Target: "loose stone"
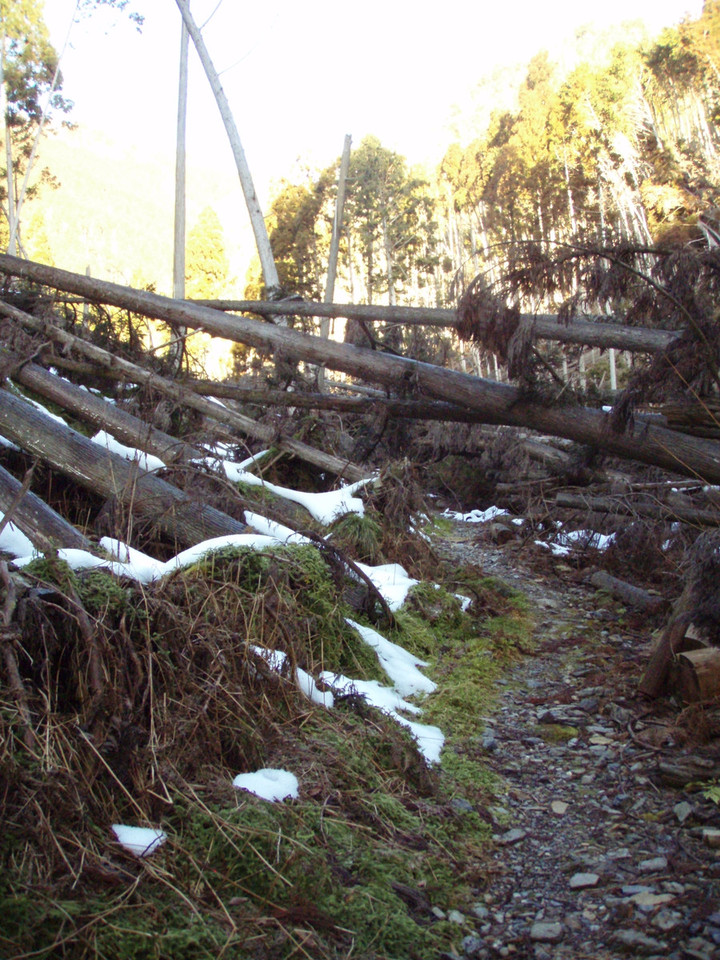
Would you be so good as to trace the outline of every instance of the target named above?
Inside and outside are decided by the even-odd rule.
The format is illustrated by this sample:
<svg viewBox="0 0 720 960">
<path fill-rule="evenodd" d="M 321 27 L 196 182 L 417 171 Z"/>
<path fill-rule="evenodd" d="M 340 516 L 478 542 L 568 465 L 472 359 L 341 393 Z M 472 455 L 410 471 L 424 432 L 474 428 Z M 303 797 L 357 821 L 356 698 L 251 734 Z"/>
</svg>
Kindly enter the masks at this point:
<svg viewBox="0 0 720 960">
<path fill-rule="evenodd" d="M 500 845 L 505 846 L 513 845 L 525 839 L 527 835 L 527 831 L 519 828 L 514 828 L 499 837 L 497 841 Z"/>
<path fill-rule="evenodd" d="M 530 931 L 530 939 L 536 942 L 553 943 L 558 943 L 563 939 L 564 933 L 564 928 L 562 923 L 558 922 L 548 922 L 540 921 L 533 924 Z"/>
<path fill-rule="evenodd" d="M 594 873 L 576 873 L 570 879 L 569 884 L 572 889 L 581 889 L 593 887 L 599 882 L 599 875 Z"/>
<path fill-rule="evenodd" d="M 612 938 L 618 945 L 626 948 L 628 952 L 647 954 L 657 953 L 668 949 L 665 943 L 650 937 L 640 931 L 634 930 L 622 930 L 615 933 Z"/>
</svg>

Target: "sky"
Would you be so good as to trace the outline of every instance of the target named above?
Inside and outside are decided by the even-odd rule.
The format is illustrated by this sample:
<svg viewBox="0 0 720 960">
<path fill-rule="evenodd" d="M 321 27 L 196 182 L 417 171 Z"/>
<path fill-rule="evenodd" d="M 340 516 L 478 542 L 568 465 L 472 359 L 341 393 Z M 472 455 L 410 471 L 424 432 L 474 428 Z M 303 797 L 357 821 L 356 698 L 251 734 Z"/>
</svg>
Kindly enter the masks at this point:
<svg viewBox="0 0 720 960">
<path fill-rule="evenodd" d="M 356 146 L 370 132 L 414 163 L 437 162 L 452 139 L 449 122 L 482 76 L 503 65 L 526 61 L 543 48 L 558 57 L 579 28 L 591 24 L 601 27 L 642 18 L 653 30 L 679 21 L 684 15 L 699 16 L 703 0 L 608 0 L 592 5 L 576 0 L 492 0 L 446 0 L 434 4 L 403 0 L 366 0 L 360 5 L 334 0 L 267 0 L 250 4 L 234 0 L 193 0 L 192 11 L 198 24 L 206 23 L 202 32 L 229 101 L 261 202 L 265 206 L 273 182 L 303 169 L 327 166 L 340 155 L 346 133 Z M 172 155 L 175 141 L 180 14 L 174 0 L 131 0 L 131 8 L 146 16 L 141 34 L 126 16 L 99 11 L 71 27 L 77 0 L 45 0 L 45 17 L 56 49 L 63 50 L 64 93 L 76 103 L 71 117 L 83 127 L 102 132 L 151 155 Z M 191 49 L 188 127 L 188 164 L 212 171 L 235 172 L 232 154 L 209 87 L 195 54 Z"/>
</svg>

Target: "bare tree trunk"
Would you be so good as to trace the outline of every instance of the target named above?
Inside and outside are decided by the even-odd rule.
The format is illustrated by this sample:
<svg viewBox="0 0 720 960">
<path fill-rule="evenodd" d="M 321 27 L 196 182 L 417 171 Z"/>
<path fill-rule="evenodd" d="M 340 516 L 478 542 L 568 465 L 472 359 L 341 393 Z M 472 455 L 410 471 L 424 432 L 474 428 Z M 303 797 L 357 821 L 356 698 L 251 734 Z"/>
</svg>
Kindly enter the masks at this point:
<svg viewBox="0 0 720 960">
<path fill-rule="evenodd" d="M 265 301 L 209 300 L 196 299 L 193 303 L 226 312 L 246 312 L 270 317 L 281 314 L 312 317 L 340 317 L 371 322 L 388 322 L 406 325 L 418 325 L 441 328 L 452 328 L 458 324 L 457 311 L 444 308 L 319 303 L 310 301 L 275 302 Z M 542 314 L 522 314 L 520 320 L 532 322 L 534 335 L 539 339 L 571 344 L 580 344 L 604 349 L 614 347 L 618 349 L 652 353 L 661 351 L 680 335 L 680 331 L 663 330 L 628 326 L 599 319 L 575 320 L 569 323 L 559 322 L 556 315 Z"/>
<path fill-rule="evenodd" d="M 279 436 L 274 428 L 257 422 L 215 402 L 196 395 L 178 382 L 166 379 L 143 368 L 117 357 L 46 322 L 31 316 L 0 301 L 0 313 L 15 319 L 31 329 L 40 331 L 54 341 L 73 347 L 107 369 L 121 371 L 129 381 L 147 384 L 182 404 L 197 410 L 210 418 L 295 456 L 324 470 L 352 481 L 367 478 L 367 471 L 347 461 L 322 452 L 300 441 Z M 261 327 L 278 330 L 270 325 L 259 323 Z M 156 319 L 169 319 L 165 316 Z"/>
<path fill-rule="evenodd" d="M 184 299 L 185 295 L 186 168 L 186 132 L 189 35 L 183 19 L 181 29 L 176 142 L 176 162 L 175 187 L 173 262 L 173 298 Z M 176 372 L 181 369 L 186 339 L 186 328 L 178 326 L 175 337 L 171 343 L 169 354 Z"/>
<path fill-rule="evenodd" d="M 5 76 L 5 47 L 6 37 L 4 23 L 0 31 L 0 116 L 2 120 L 5 145 L 7 209 L 7 213 L 9 232 L 9 242 L 7 250 L 10 255 L 15 255 L 17 248 L 17 211 L 16 206 L 11 135 L 8 112 L 7 90 Z"/>
<path fill-rule="evenodd" d="M 328 266 L 328 271 L 325 294 L 325 303 L 332 303 L 334 294 L 340 238 L 342 229 L 344 203 L 347 177 L 349 166 L 352 140 L 350 135 L 346 135 L 344 144 L 339 173 L 337 193 Z M 330 317 L 322 317 L 321 322 L 321 336 L 328 339 L 330 331 Z M 324 369 L 321 365 L 318 369 L 318 388 L 322 391 L 324 387 Z"/>
<path fill-rule="evenodd" d="M 526 427 L 594 446 L 621 457 L 653 464 L 671 471 L 701 478 L 710 483 L 720 483 L 720 446 L 715 442 L 699 439 L 644 422 L 637 423 L 633 429 L 618 434 L 611 429 L 608 416 L 599 411 L 575 407 L 546 406 L 526 399 L 518 387 L 483 380 L 455 371 L 373 350 L 366 350 L 244 317 L 229 317 L 214 310 L 136 290 L 0 254 L 0 271 L 19 276 L 172 323 L 195 327 L 200 326 L 216 336 L 245 343 L 268 352 L 280 349 L 284 355 L 346 372 L 372 383 L 381 383 L 396 388 L 420 390 L 429 396 L 461 405 L 482 414 L 484 422 Z M 2 303 L 1 310 L 8 316 L 17 315 L 12 307 Z"/>
<path fill-rule="evenodd" d="M 11 520 L 40 550 L 63 548 L 92 549 L 91 543 L 84 535 L 30 491 L 23 493 L 22 484 L 6 470 L 0 466 L 0 511 L 6 514 L 13 504 Z"/>
<path fill-rule="evenodd" d="M 281 292 L 279 279 L 264 219 L 239 135 L 228 101 L 199 29 L 195 23 L 190 11 L 188 0 L 175 0 L 182 15 L 185 25 L 197 51 L 214 95 L 229 138 L 254 233 L 268 298 L 277 299 Z"/>
<path fill-rule="evenodd" d="M 108 499 L 116 498 L 133 515 L 151 521 L 181 546 L 193 545 L 210 538 L 247 532 L 246 525 L 190 496 L 168 483 L 114 454 L 68 427 L 57 422 L 5 390 L 0 390 L 0 433 L 28 452 L 48 462 L 51 466 L 80 484 Z"/>
<path fill-rule="evenodd" d="M 169 464 L 184 460 L 200 459 L 206 456 L 203 451 L 171 436 L 98 396 L 50 373 L 42 367 L 32 363 L 26 363 L 13 372 L 13 380 L 56 404 L 97 429 L 103 429 L 121 442 L 140 449 L 157 457 Z"/>
</svg>

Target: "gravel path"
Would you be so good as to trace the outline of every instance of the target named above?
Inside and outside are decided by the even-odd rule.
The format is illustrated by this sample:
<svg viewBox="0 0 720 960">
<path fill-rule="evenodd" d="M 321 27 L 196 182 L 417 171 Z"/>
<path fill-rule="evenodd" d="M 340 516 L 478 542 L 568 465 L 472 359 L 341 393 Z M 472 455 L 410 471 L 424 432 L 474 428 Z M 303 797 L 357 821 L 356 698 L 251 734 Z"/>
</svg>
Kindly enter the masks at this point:
<svg viewBox="0 0 720 960">
<path fill-rule="evenodd" d="M 462 957 L 474 958 L 516 957 L 537 960 L 605 960 L 628 957 L 652 957 L 663 960 L 720 958 L 720 847 L 720 807 L 702 797 L 701 791 L 667 787 L 658 776 L 658 760 L 680 759 L 687 753 L 717 758 L 720 752 L 718 740 L 699 748 L 689 742 L 687 730 L 677 723 L 679 708 L 666 704 L 651 705 L 634 692 L 647 657 L 649 637 L 624 625 L 614 608 L 600 606 L 594 591 L 539 572 L 523 562 L 518 547 L 501 548 L 478 541 L 469 525 L 460 524 L 443 551 L 464 562 L 474 562 L 527 593 L 538 611 L 536 655 L 528 657 L 509 674 L 499 708 L 478 741 L 478 749 L 505 787 L 492 811 L 497 844 L 488 888 L 479 891 L 473 922 L 477 929 L 462 940 Z"/>
</svg>

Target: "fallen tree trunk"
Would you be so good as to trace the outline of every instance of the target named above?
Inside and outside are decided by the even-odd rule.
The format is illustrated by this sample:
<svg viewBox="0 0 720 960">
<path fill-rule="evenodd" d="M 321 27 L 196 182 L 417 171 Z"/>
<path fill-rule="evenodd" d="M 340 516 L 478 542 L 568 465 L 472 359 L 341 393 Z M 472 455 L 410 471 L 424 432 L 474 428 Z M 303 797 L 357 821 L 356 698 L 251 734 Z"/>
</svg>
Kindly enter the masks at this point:
<svg viewBox="0 0 720 960">
<path fill-rule="evenodd" d="M 88 423 L 109 433 L 120 442 L 136 447 L 161 459 L 168 464 L 183 460 L 205 458 L 206 452 L 169 435 L 96 395 L 52 374 L 36 364 L 26 363 L 12 373 L 13 380 L 32 390 Z"/>
<path fill-rule="evenodd" d="M 0 433 L 79 484 L 108 499 L 116 498 L 133 515 L 153 522 L 180 547 L 196 544 L 210 538 L 248 532 L 245 524 L 191 497 L 165 481 L 140 469 L 137 463 L 128 462 L 73 430 L 42 413 L 25 401 L 13 396 L 6 390 L 0 390 Z"/>
<path fill-rule="evenodd" d="M 614 597 L 631 607 L 653 613 L 666 609 L 670 605 L 667 599 L 619 579 L 602 570 L 597 570 L 591 576 L 591 582 L 597 589 L 607 591 Z"/>
<path fill-rule="evenodd" d="M 73 347 L 106 369 L 118 372 L 124 379 L 149 385 L 180 403 L 193 408 L 213 419 L 317 466 L 321 469 L 353 481 L 366 478 L 367 472 L 354 464 L 318 450 L 300 441 L 279 435 L 275 429 L 229 409 L 219 403 L 204 399 L 182 385 L 181 381 L 168 380 L 144 368 L 116 356 L 45 321 L 28 314 L 0 300 L 0 313 L 18 321 L 24 326 L 68 347 Z"/>
<path fill-rule="evenodd" d="M 705 510 L 698 508 L 675 505 L 668 503 L 628 502 L 626 498 L 600 497 L 593 497 L 561 491 L 556 496 L 556 504 L 561 507 L 601 513 L 616 514 L 655 518 L 669 521 L 676 520 L 702 526 L 720 526 L 720 510 Z"/>
<path fill-rule="evenodd" d="M 63 548 L 72 548 L 92 550 L 91 542 L 78 530 L 30 491 L 23 492 L 23 484 L 0 465 L 0 512 L 6 513 L 11 510 L 10 520 L 20 530 L 41 550 Z"/>
<path fill-rule="evenodd" d="M 227 312 L 251 313 L 266 317 L 286 315 L 327 318 L 342 318 L 372 322 L 386 322 L 404 325 L 419 325 L 440 328 L 455 328 L 457 324 L 457 312 L 451 309 L 375 305 L 329 304 L 297 300 L 279 301 L 198 300 L 190 301 L 195 304 Z M 681 334 L 675 331 L 626 326 L 619 323 L 607 322 L 607 318 L 574 320 L 569 323 L 560 322 L 556 316 L 543 314 L 523 314 L 520 319 L 531 323 L 535 337 L 558 342 L 604 348 L 612 347 L 630 351 L 656 352 L 664 349 Z"/>
<path fill-rule="evenodd" d="M 177 325 L 203 328 L 214 335 L 244 343 L 265 352 L 278 351 L 284 355 L 337 369 L 371 382 L 388 384 L 401 391 L 418 391 L 439 399 L 462 405 L 481 414 L 485 423 L 527 427 L 590 445 L 617 456 L 656 465 L 671 471 L 698 477 L 712 483 L 720 483 L 720 447 L 717 443 L 683 435 L 658 426 L 642 424 L 621 433 L 612 432 L 607 414 L 578 407 L 549 406 L 529 398 L 518 388 L 384 353 L 343 344 L 244 317 L 229 317 L 215 310 L 106 282 L 0 254 L 0 271 L 105 302 Z"/>
</svg>

